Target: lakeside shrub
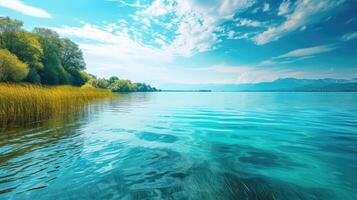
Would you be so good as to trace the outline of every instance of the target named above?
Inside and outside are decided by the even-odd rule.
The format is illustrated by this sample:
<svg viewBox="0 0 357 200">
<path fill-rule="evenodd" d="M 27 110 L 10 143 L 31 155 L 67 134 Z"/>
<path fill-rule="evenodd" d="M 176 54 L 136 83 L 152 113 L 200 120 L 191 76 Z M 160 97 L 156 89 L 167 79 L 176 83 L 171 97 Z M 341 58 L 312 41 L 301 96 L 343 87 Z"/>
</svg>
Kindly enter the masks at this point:
<svg viewBox="0 0 357 200">
<path fill-rule="evenodd" d="M 15 55 L 10 53 L 8 50 L 4 49 L 0 49 L 0 81 L 7 82 L 19 82 L 23 80 L 28 75 L 29 71 L 28 65 L 20 61 Z"/>
</svg>

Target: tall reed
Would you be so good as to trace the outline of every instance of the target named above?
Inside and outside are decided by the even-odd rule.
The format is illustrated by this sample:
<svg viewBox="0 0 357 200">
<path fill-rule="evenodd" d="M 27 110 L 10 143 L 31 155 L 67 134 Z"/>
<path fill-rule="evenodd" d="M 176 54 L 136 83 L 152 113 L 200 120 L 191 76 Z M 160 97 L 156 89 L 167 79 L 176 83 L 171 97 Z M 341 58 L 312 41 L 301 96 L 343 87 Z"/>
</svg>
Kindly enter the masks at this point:
<svg viewBox="0 0 357 200">
<path fill-rule="evenodd" d="M 19 125 L 26 123 L 48 119 L 54 115 L 63 114 L 76 111 L 92 101 L 98 99 L 111 96 L 114 94 L 107 90 L 91 88 L 81 88 L 69 86 L 50 87 L 46 87 L 27 84 L 12 84 L 0 83 L 0 126 L 3 127 L 10 124 Z"/>
</svg>

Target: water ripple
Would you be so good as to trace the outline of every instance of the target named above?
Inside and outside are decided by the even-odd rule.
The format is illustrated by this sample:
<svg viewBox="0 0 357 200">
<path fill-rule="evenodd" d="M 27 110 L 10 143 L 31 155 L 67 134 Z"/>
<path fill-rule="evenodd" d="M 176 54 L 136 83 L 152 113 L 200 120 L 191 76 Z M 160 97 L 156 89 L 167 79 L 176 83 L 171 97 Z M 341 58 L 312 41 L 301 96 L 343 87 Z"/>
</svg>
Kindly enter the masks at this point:
<svg viewBox="0 0 357 200">
<path fill-rule="evenodd" d="M 352 200 L 357 199 L 357 165 L 357 109 L 355 105 L 357 94 L 351 93 L 288 93 L 142 93 L 121 95 L 118 99 L 113 99 L 91 105 L 91 110 L 80 115 L 68 116 L 68 119 L 56 119 L 2 132 L 0 136 L 0 199 L 62 199 L 66 200 L 79 199 L 270 199 L 337 199 Z"/>
</svg>

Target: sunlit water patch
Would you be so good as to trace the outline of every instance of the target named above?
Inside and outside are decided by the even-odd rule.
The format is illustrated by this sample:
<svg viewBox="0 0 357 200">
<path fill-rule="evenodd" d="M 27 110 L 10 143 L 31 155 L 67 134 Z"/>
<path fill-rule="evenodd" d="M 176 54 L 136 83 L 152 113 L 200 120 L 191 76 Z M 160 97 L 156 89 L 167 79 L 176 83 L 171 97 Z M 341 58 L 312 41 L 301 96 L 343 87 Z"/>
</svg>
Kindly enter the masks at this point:
<svg viewBox="0 0 357 200">
<path fill-rule="evenodd" d="M 116 99 L 112 99 L 91 105 L 90 111 L 63 119 L 55 119 L 1 132 L 0 137 L 0 199 L 62 199 L 66 200 L 75 199 L 269 199 L 292 199 L 357 200 L 357 93 L 141 93 L 123 95 Z"/>
</svg>

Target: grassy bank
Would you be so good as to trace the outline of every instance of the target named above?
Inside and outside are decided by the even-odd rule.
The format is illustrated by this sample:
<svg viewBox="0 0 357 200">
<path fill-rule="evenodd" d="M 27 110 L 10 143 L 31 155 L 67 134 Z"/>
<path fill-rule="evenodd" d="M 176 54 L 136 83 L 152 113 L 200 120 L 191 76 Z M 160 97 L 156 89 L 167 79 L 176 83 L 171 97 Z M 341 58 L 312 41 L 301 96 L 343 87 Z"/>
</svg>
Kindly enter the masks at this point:
<svg viewBox="0 0 357 200">
<path fill-rule="evenodd" d="M 83 88 L 67 86 L 51 87 L 45 87 L 27 84 L 8 84 L 0 83 L 0 126 L 3 127 L 12 124 L 16 125 L 48 119 L 52 116 L 69 112 L 74 112 L 86 105 L 90 102 L 97 99 L 108 97 L 114 94 L 107 90 L 91 88 Z"/>
</svg>

